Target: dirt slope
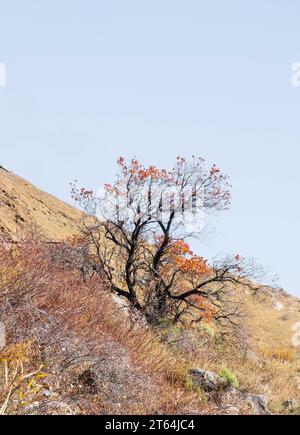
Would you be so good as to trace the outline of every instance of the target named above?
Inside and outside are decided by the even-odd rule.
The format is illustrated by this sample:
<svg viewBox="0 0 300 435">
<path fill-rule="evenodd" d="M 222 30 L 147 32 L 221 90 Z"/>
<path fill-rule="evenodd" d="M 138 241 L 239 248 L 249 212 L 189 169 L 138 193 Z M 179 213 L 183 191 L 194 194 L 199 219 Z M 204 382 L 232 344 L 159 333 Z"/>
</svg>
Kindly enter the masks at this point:
<svg viewBox="0 0 300 435">
<path fill-rule="evenodd" d="M 49 194 L 42 191 L 27 181 L 0 166 L 0 236 L 6 238 L 15 240 L 29 235 L 33 232 L 40 232 L 46 239 L 53 240 L 60 240 L 70 236 L 77 232 L 77 222 L 81 215 L 79 211 Z"/>
</svg>

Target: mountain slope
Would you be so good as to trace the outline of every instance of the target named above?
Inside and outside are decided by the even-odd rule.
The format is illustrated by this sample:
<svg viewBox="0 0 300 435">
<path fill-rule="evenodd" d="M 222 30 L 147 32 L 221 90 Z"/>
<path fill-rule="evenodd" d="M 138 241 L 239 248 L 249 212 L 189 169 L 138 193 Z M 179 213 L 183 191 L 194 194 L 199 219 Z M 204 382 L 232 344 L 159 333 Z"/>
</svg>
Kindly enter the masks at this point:
<svg viewBox="0 0 300 435">
<path fill-rule="evenodd" d="M 61 240 L 72 235 L 77 232 L 77 223 L 81 216 L 81 212 L 51 195 L 42 191 L 20 177 L 0 166 L 0 237 L 15 240 L 37 233 L 50 240 Z"/>
<path fill-rule="evenodd" d="M 122 300 L 115 301 L 109 293 L 101 293 L 101 283 L 96 276 L 89 283 L 81 282 L 76 271 L 70 270 L 67 278 L 65 268 L 57 270 L 52 255 L 50 264 L 55 268 L 50 271 L 46 258 L 42 258 L 46 265 L 43 269 L 37 265 L 39 245 L 22 244 L 20 248 L 25 250 L 24 257 L 34 270 L 25 267 L 16 283 L 16 294 L 19 298 L 20 281 L 25 280 L 25 288 L 33 286 L 35 274 L 38 293 L 44 290 L 43 296 L 33 300 L 25 306 L 30 307 L 30 319 L 34 322 L 29 328 L 24 319 L 24 306 L 20 306 L 20 321 L 23 340 L 31 340 L 32 332 L 41 328 L 42 337 L 36 340 L 44 342 L 48 334 L 41 312 L 57 320 L 56 332 L 59 336 L 59 349 L 49 348 L 48 364 L 54 354 L 57 359 L 53 363 L 53 371 L 60 370 L 60 359 L 66 359 L 65 349 L 69 349 L 71 359 L 76 352 L 81 353 L 85 345 L 92 356 L 83 360 L 71 376 L 77 376 L 76 370 L 82 370 L 78 384 L 78 396 L 85 404 L 87 414 L 95 403 L 94 391 L 99 377 L 102 391 L 102 382 L 106 380 L 109 400 L 101 397 L 99 404 L 107 412 L 121 412 L 119 406 L 122 401 L 122 412 L 184 412 L 225 412 L 221 406 L 210 410 L 214 404 L 203 398 L 199 401 L 199 392 L 189 391 L 189 378 L 182 380 L 187 390 L 184 395 L 179 384 L 174 391 L 174 378 L 182 377 L 182 369 L 197 367 L 216 372 L 226 368 L 235 373 L 243 390 L 265 395 L 269 402 L 271 412 L 300 414 L 300 300 L 283 292 L 266 287 L 254 297 L 246 288 L 232 288 L 240 298 L 242 310 L 240 318 L 241 332 L 237 341 L 223 342 L 210 325 L 199 324 L 192 330 L 167 325 L 150 339 L 142 323 L 127 336 L 124 332 L 124 321 L 128 323 L 128 318 L 123 319 L 124 305 Z M 46 240 L 62 240 L 76 233 L 82 213 L 7 170 L 0 168 L 0 237 L 16 240 L 36 234 L 42 234 Z M 90 358 L 107 361 L 107 367 L 114 371 L 112 381 L 109 373 L 103 372 L 103 366 L 94 380 L 90 372 Z M 53 377 L 53 389 L 64 397 L 75 393 L 66 390 L 66 386 L 74 383 Z M 7 316 L 7 329 L 11 325 L 12 337 L 15 335 L 15 320 L 8 309 Z M 175 374 L 167 368 L 172 365 L 174 350 L 176 355 L 184 355 L 183 362 L 175 361 Z M 80 389 L 84 387 L 82 379 L 87 381 L 87 397 L 80 396 Z M 153 392 L 140 397 L 141 384 L 146 392 L 151 386 Z M 179 392 L 187 403 L 177 404 L 177 396 Z M 137 391 L 134 400 L 129 396 L 135 387 Z M 38 320 L 33 319 L 32 310 L 35 306 Z M 3 278 L 4 290 L 7 290 L 7 281 Z M 75 317 L 79 306 L 81 315 Z M 121 349 L 123 353 L 123 359 L 118 357 Z M 99 330 L 104 336 L 99 341 Z M 57 257 L 58 263 L 65 254 Z M 149 350 L 147 343 L 155 346 Z M 40 287 L 45 280 L 48 285 Z M 73 296 L 70 303 L 70 288 Z M 162 367 L 157 375 L 157 366 Z M 109 319 L 108 323 L 103 323 L 103 319 Z M 33 361 L 39 367 L 40 361 Z M 112 364 L 114 358 L 119 361 Z M 158 406 L 158 396 L 161 400 Z"/>
</svg>

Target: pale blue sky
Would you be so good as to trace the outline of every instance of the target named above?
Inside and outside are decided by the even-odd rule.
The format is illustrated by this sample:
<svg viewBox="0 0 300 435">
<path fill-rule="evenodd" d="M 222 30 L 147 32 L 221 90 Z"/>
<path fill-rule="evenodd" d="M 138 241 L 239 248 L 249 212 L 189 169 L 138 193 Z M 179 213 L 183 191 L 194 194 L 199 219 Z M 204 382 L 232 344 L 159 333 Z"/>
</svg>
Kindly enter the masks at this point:
<svg viewBox="0 0 300 435">
<path fill-rule="evenodd" d="M 146 162 L 168 167 L 178 154 L 185 155 L 198 154 L 219 165 L 231 176 L 233 187 L 233 203 L 231 211 L 221 216 L 215 223 L 220 234 L 199 248 L 200 253 L 208 256 L 220 252 L 239 253 L 250 256 L 279 274 L 281 283 L 289 292 L 300 295 L 298 279 L 300 206 L 299 201 L 300 89 L 291 86 L 291 64 L 300 60 L 300 2 L 296 0 L 206 0 L 59 0 L 0 0 L 0 62 L 5 62 L 7 73 L 7 88 L 0 88 L 0 163 L 46 190 L 69 201 L 69 181 L 77 178 L 83 186 L 95 188 L 110 179 L 115 170 L 115 158 L 120 155 L 130 156 L 135 155 Z"/>
</svg>

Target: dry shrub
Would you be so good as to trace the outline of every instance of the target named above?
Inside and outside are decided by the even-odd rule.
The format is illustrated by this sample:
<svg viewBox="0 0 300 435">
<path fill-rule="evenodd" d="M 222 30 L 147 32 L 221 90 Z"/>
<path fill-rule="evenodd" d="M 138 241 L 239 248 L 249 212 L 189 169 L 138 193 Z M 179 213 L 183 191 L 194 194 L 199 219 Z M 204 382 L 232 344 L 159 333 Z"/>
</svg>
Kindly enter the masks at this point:
<svg viewBox="0 0 300 435">
<path fill-rule="evenodd" d="M 29 241 L 19 244 L 0 244 L 0 301 L 3 308 L 1 321 L 5 323 L 7 331 L 7 346 L 0 354 L 0 358 L 11 358 L 11 370 L 14 363 L 18 374 L 14 381 L 5 409 L 6 413 L 25 413 L 34 412 L 30 405 L 39 403 L 39 413 L 53 413 L 54 399 L 39 392 L 28 399 L 25 407 L 23 397 L 23 389 L 27 390 L 26 381 L 29 374 L 35 379 L 42 367 L 47 374 L 45 382 L 49 391 L 60 398 L 57 413 L 64 413 L 66 408 L 72 413 L 142 413 L 166 412 L 170 413 L 191 412 L 200 412 L 202 404 L 198 394 L 194 391 L 186 391 L 185 384 L 189 366 L 183 357 L 172 352 L 168 346 L 160 341 L 160 330 L 146 327 L 138 316 L 126 307 L 115 303 L 103 278 L 89 267 L 87 252 L 75 243 L 49 244 L 36 241 Z M 107 378 L 106 387 L 99 389 L 85 388 L 86 375 L 96 366 L 103 379 Z M 30 352 L 23 352 L 27 344 Z M 116 377 L 115 384 L 108 379 Z M 33 380 L 34 384 L 42 385 Z"/>
</svg>

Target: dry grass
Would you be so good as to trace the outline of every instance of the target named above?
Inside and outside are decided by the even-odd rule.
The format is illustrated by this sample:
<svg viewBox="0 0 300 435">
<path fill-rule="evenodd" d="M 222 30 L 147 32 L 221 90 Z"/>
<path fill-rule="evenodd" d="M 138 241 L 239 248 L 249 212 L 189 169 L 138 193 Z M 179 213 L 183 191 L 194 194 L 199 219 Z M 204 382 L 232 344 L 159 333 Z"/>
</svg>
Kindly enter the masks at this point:
<svg viewBox="0 0 300 435">
<path fill-rule="evenodd" d="M 15 240 L 19 240 L 25 236 L 38 233 L 49 240 L 62 240 L 72 235 L 77 232 L 77 225 L 78 221 L 82 215 L 79 211 L 54 197 L 38 189 L 30 183 L 10 172 L 0 169 L 0 235 L 7 238 Z"/>
<path fill-rule="evenodd" d="M 13 307 L 13 318 L 11 308 L 4 309 L 3 319 L 7 326 L 8 336 L 8 346 L 0 355 L 3 362 L 9 361 L 11 372 L 17 366 L 17 374 L 12 374 L 9 384 L 1 377 L 3 390 L 9 392 L 9 402 L 5 393 L 1 400 L 7 413 L 52 413 L 56 405 L 56 413 L 126 413 L 130 414 L 161 413 L 202 412 L 204 405 L 197 391 L 186 390 L 189 365 L 187 361 L 160 341 L 157 330 L 153 330 L 129 316 L 126 308 L 121 308 L 115 304 L 99 276 L 84 278 L 68 259 L 65 251 L 60 259 L 52 257 L 51 252 L 43 244 L 33 243 L 4 249 L 1 259 L 7 258 L 7 268 L 1 268 L 1 281 L 5 282 L 5 274 L 9 273 L 9 293 L 1 292 L 4 307 Z M 20 400 L 20 392 L 27 389 L 27 375 L 35 376 L 41 366 L 47 375 L 42 386 L 24 399 Z M 28 266 L 32 257 L 38 266 L 30 269 L 31 286 L 29 293 L 22 293 L 28 278 Z M 19 259 L 13 271 L 11 249 Z M 36 352 L 17 352 L 17 349 L 29 349 L 28 342 Z M 11 279 L 12 275 L 17 277 L 15 288 Z M 24 263 L 19 260 L 25 258 Z"/>
<path fill-rule="evenodd" d="M 278 347 L 280 348 L 271 349 L 269 348 L 265 349 L 261 349 L 260 352 L 263 358 L 269 359 L 273 359 L 285 363 L 283 362 L 288 362 L 290 363 L 295 360 L 295 350 L 290 348 L 284 347 Z"/>
<path fill-rule="evenodd" d="M 128 308 L 123 304 L 116 303 L 99 276 L 84 276 L 76 266 L 76 259 L 68 245 L 60 246 L 60 255 L 42 243 L 33 243 L 1 247 L 0 281 L 4 286 L 0 289 L 4 320 L 8 330 L 8 347 L 0 354 L 1 388 L 0 407 L 3 413 L 59 413 L 112 414 L 116 413 L 133 414 L 156 413 L 178 414 L 183 413 L 208 413 L 218 405 L 194 386 L 188 373 L 189 369 L 197 367 L 218 372 L 225 367 L 235 374 L 241 388 L 250 392 L 267 395 L 272 412 L 289 413 L 282 404 L 289 399 L 299 400 L 300 366 L 296 350 L 287 345 L 269 346 L 272 340 L 260 341 L 259 347 L 249 331 L 246 317 L 244 334 L 222 341 L 214 328 L 209 325 L 200 325 L 193 330 L 166 324 L 154 329 L 147 326 L 137 314 L 129 314 Z M 266 302 L 255 301 L 255 315 L 266 308 Z M 41 381 L 36 379 L 42 372 L 47 375 Z M 36 387 L 32 390 L 27 388 L 30 381 Z"/>
</svg>

